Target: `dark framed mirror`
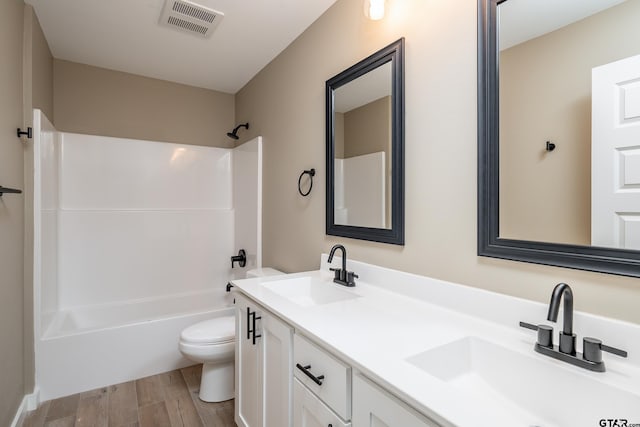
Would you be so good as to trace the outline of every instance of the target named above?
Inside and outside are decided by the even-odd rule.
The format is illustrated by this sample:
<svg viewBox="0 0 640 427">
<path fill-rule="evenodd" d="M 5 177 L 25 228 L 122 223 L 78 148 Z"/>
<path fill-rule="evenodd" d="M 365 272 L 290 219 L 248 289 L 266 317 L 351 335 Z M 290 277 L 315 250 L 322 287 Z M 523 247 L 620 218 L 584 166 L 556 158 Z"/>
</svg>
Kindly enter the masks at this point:
<svg viewBox="0 0 640 427">
<path fill-rule="evenodd" d="M 326 203 L 326 234 L 331 235 L 401 245 L 404 245 L 404 40 L 403 37 L 326 81 L 326 156 L 327 178 Z"/>
<path fill-rule="evenodd" d="M 483 256 L 629 276 L 640 277 L 640 52 L 639 39 L 640 2 L 619 0 L 557 2 L 534 0 L 478 0 L 478 255 Z"/>
</svg>

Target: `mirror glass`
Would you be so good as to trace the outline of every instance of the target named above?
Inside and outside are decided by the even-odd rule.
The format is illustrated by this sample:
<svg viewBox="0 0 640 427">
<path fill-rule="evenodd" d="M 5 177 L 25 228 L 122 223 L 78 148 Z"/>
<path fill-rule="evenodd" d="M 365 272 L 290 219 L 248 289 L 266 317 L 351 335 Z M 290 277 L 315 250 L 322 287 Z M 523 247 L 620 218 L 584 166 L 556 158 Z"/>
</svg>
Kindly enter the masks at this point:
<svg viewBox="0 0 640 427">
<path fill-rule="evenodd" d="M 403 188 L 403 60 L 402 56 L 404 41 L 402 39 L 379 51 L 327 81 L 327 234 L 389 243 L 404 244 Z"/>
<path fill-rule="evenodd" d="M 499 77 L 499 237 L 508 239 L 640 250 L 640 0 L 507 0 L 497 4 L 498 31 L 497 38 Z"/>
<path fill-rule="evenodd" d="M 392 67 L 388 62 L 334 90 L 334 224 L 390 229 L 391 225 L 391 127 Z"/>
<path fill-rule="evenodd" d="M 496 258 L 640 277 L 640 43 L 640 0 L 478 0 L 478 255 Z"/>
</svg>

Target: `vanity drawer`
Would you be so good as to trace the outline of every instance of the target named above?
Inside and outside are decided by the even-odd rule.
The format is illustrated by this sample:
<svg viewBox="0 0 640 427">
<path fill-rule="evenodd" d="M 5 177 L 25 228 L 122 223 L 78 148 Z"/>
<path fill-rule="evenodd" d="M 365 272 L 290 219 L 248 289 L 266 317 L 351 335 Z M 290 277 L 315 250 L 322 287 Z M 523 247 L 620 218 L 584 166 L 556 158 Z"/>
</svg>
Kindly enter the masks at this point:
<svg viewBox="0 0 640 427">
<path fill-rule="evenodd" d="M 293 424 L 297 427 L 313 427 L 317 426 L 350 427 L 352 423 L 343 421 L 316 396 L 296 379 L 294 379 L 294 395 Z"/>
<path fill-rule="evenodd" d="M 348 421 L 351 417 L 351 367 L 297 333 L 294 336 L 294 374 L 296 378 L 314 393 L 342 418 Z"/>
</svg>

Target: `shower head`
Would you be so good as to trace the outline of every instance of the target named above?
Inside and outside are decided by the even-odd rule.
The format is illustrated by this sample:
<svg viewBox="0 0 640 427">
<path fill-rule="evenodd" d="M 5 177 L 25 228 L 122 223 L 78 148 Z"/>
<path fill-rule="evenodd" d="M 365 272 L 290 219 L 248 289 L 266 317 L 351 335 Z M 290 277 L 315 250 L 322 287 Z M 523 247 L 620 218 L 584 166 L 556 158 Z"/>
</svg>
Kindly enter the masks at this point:
<svg viewBox="0 0 640 427">
<path fill-rule="evenodd" d="M 239 138 L 237 134 L 238 130 L 242 127 L 249 129 L 249 123 L 244 123 L 246 124 L 241 124 L 235 127 L 232 132 L 227 133 L 227 136 L 233 139 L 238 140 Z"/>
</svg>

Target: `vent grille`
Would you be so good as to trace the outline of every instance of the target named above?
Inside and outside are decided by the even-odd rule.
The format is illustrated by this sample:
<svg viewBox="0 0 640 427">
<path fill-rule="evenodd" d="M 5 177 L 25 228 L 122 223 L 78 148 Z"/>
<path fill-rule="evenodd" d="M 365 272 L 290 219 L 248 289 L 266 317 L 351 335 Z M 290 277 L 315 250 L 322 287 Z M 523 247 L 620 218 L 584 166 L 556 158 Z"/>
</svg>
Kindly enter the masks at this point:
<svg viewBox="0 0 640 427">
<path fill-rule="evenodd" d="M 171 15 L 167 21 L 169 25 L 173 25 L 185 30 L 199 33 L 205 36 L 209 28 L 204 26 L 200 25 L 172 16 Z"/>
<path fill-rule="evenodd" d="M 216 16 L 215 14 L 205 10 L 197 8 L 185 3 L 181 2 L 174 2 L 172 9 L 175 12 L 195 18 L 201 20 L 211 23 L 213 22 Z"/>
<path fill-rule="evenodd" d="M 166 26 L 203 37 L 209 37 L 215 29 L 225 14 L 187 0 L 165 0 L 165 3 L 160 20 L 161 25 Z"/>
</svg>

